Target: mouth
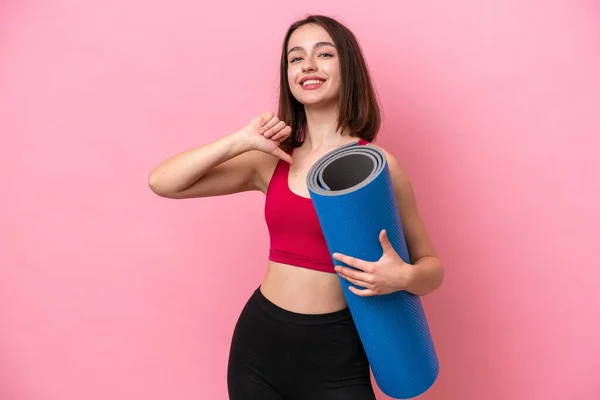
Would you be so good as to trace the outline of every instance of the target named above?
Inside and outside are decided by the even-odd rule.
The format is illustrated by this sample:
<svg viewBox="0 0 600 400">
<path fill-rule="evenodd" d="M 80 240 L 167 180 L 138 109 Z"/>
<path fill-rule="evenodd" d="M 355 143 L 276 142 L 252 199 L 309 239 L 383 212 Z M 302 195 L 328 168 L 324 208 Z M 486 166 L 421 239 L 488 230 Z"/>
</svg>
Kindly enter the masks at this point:
<svg viewBox="0 0 600 400">
<path fill-rule="evenodd" d="M 313 90 L 319 88 L 326 80 L 322 78 L 318 77 L 304 77 L 300 82 L 300 87 L 301 85 L 303 89 L 309 90 Z"/>
</svg>

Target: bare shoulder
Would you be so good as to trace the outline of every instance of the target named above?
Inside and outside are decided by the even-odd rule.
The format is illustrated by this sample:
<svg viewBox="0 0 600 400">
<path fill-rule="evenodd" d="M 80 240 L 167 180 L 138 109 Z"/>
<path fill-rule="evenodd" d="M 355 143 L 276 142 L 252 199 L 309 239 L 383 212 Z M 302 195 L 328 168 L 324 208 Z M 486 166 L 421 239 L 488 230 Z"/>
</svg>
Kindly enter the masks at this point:
<svg viewBox="0 0 600 400">
<path fill-rule="evenodd" d="M 389 169 L 392 180 L 396 191 L 411 190 L 411 186 L 409 178 L 394 155 L 380 145 L 369 144 L 369 146 L 375 147 L 381 150 L 385 154 Z"/>
</svg>

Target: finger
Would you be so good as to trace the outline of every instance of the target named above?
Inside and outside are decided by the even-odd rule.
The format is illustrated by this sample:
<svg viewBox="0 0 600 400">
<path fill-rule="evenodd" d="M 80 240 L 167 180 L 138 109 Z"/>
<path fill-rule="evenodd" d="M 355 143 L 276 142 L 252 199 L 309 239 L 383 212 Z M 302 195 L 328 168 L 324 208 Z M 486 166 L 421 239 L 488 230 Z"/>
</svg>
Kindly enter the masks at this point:
<svg viewBox="0 0 600 400">
<path fill-rule="evenodd" d="M 288 126 L 287 126 L 269 139 L 277 141 L 282 141 L 288 137 L 291 133 L 292 132 L 292 128 Z"/>
<path fill-rule="evenodd" d="M 278 148 L 271 152 L 271 154 L 290 164 L 293 164 L 293 159 L 290 154 L 287 153 L 280 148 Z"/>
<path fill-rule="evenodd" d="M 390 253 L 395 251 L 391 243 L 387 234 L 387 232 L 384 228 L 380 233 L 379 238 L 382 248 L 383 252 L 386 253 Z"/>
<path fill-rule="evenodd" d="M 354 286 L 350 286 L 348 287 L 351 292 L 358 296 L 363 297 L 373 296 L 377 294 L 374 290 L 370 289 L 359 289 L 352 287 Z"/>
<path fill-rule="evenodd" d="M 279 122 L 283 125 L 280 128 L 279 124 L 270 130 L 272 131 L 276 131 L 269 137 L 271 140 L 275 140 L 282 139 L 290 135 L 292 130 L 291 127 L 282 122 Z"/>
<path fill-rule="evenodd" d="M 367 272 L 371 272 L 371 267 L 369 262 L 353 257 L 338 253 L 334 253 L 333 258 L 347 265 L 361 270 Z"/>
<path fill-rule="evenodd" d="M 340 274 L 340 275 L 347 276 L 355 280 L 364 282 L 367 285 L 371 285 L 374 283 L 374 279 L 373 275 L 354 269 L 341 266 L 336 266 L 334 270 Z"/>
<path fill-rule="evenodd" d="M 269 138 L 280 131 L 286 127 L 286 126 L 285 122 L 281 121 L 280 121 L 271 128 L 263 132 L 263 136 L 267 138 Z"/>
<path fill-rule="evenodd" d="M 262 126 L 271 120 L 274 116 L 274 112 L 268 111 L 263 113 L 262 113 L 260 117 L 261 117 L 261 126 Z"/>
<path fill-rule="evenodd" d="M 267 122 L 263 125 L 260 131 L 261 134 L 265 133 L 267 131 L 280 122 L 279 118 L 275 116 L 272 118 Z"/>
<path fill-rule="evenodd" d="M 357 286 L 358 286 L 362 288 L 372 289 L 373 287 L 373 285 L 368 283 L 351 277 L 343 274 L 340 274 L 341 277 Z"/>
</svg>

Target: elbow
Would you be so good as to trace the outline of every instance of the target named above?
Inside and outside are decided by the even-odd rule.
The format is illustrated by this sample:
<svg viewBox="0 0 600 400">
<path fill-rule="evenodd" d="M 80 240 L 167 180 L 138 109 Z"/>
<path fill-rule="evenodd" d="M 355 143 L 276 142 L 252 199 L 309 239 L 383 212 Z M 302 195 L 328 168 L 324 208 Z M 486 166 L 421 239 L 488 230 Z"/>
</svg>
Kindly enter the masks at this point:
<svg viewBox="0 0 600 400">
<path fill-rule="evenodd" d="M 441 265 L 439 265 L 435 275 L 430 286 L 427 294 L 429 294 L 437 290 L 443 284 L 445 271 L 444 273 L 444 267 Z"/>
<path fill-rule="evenodd" d="M 428 283 L 424 289 L 424 294 L 422 295 L 427 295 L 432 293 L 438 289 L 442 284 L 444 280 L 444 267 L 440 264 L 438 258 L 438 262 Z"/>
<path fill-rule="evenodd" d="M 415 266 L 421 267 L 415 271 L 416 273 L 413 279 L 414 279 L 408 290 L 411 293 L 418 296 L 426 296 L 436 291 L 441 286 L 444 281 L 444 277 L 445 273 L 444 268 L 438 258 L 428 257 L 421 260 Z"/>
<path fill-rule="evenodd" d="M 444 280 L 445 271 L 443 266 L 440 264 L 438 268 L 437 273 L 434 279 L 429 293 L 430 293 L 436 290 L 443 284 Z"/>
<path fill-rule="evenodd" d="M 149 187 L 152 191 L 153 192 L 158 195 L 161 195 L 161 187 L 160 182 L 155 171 L 153 171 L 149 174 L 148 179 L 148 185 Z"/>
<path fill-rule="evenodd" d="M 166 189 L 164 183 L 158 176 L 157 171 L 152 171 L 148 177 L 148 185 L 151 191 L 155 194 L 161 197 L 167 198 L 171 198 L 173 196 L 170 191 Z"/>
</svg>

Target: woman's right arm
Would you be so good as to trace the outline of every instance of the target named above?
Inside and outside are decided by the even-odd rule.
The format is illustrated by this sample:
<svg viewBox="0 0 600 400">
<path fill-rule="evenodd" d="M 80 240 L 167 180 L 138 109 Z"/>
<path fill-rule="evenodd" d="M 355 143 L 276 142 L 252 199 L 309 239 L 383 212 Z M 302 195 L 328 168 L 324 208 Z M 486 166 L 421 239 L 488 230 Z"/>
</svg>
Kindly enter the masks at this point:
<svg viewBox="0 0 600 400">
<path fill-rule="evenodd" d="M 243 129 L 212 142 L 176 155 L 160 163 L 149 175 L 148 183 L 152 191 L 162 197 L 177 199 L 223 195 L 252 190 L 263 190 L 259 175 L 260 165 L 273 156 L 292 163 L 292 158 L 279 147 L 280 142 L 290 134 L 291 129 L 269 112 L 255 118 Z"/>
<path fill-rule="evenodd" d="M 256 117 L 244 128 L 211 143 L 206 144 L 176 155 L 160 163 L 149 175 L 148 184 L 154 193 L 160 196 L 175 199 L 198 197 L 218 196 L 251 190 L 262 190 L 258 171 L 260 166 L 266 159 L 274 156 L 291 163 L 293 159 L 278 146 L 289 135 L 292 129 L 269 112 Z"/>
</svg>

